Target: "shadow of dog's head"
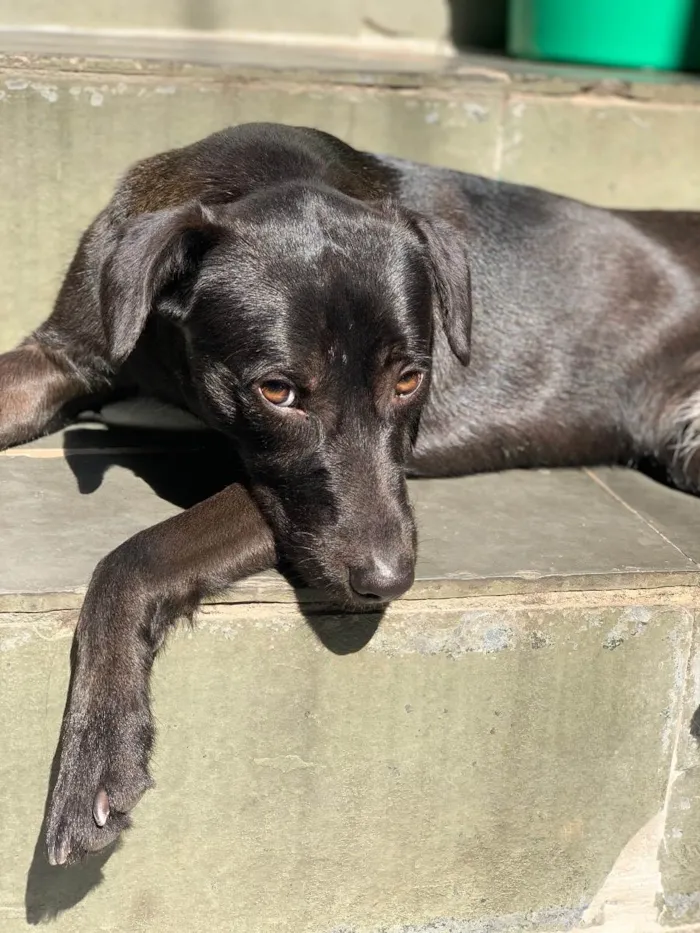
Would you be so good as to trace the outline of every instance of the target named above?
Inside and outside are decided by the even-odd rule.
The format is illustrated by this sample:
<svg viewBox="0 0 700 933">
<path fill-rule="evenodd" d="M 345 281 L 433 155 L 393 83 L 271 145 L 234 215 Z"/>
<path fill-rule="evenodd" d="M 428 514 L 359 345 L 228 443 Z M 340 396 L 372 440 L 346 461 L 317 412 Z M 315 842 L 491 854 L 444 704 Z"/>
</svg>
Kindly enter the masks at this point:
<svg viewBox="0 0 700 933">
<path fill-rule="evenodd" d="M 169 319 L 183 332 L 189 368 L 202 412 L 211 425 L 234 437 L 254 494 L 275 533 L 282 552 L 307 584 L 321 588 L 346 606 L 379 605 L 404 593 L 413 583 L 416 535 L 403 472 L 428 393 L 435 330 L 441 328 L 455 357 L 468 362 L 470 313 L 469 275 L 464 252 L 450 227 L 406 211 L 392 203 L 366 204 L 322 185 L 294 182 L 258 191 L 232 204 L 207 207 L 192 202 L 180 208 L 141 215 L 127 225 L 101 272 L 101 301 L 115 366 L 131 352 L 151 313 Z"/>
</svg>

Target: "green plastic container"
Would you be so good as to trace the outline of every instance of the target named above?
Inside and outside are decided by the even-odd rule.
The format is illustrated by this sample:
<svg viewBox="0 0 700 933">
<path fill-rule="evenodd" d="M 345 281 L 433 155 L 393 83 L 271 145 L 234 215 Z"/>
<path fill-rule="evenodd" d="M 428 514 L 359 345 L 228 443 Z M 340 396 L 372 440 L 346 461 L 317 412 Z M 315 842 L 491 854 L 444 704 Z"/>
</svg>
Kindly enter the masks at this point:
<svg viewBox="0 0 700 933">
<path fill-rule="evenodd" d="M 510 0 L 508 36 L 508 51 L 514 56 L 533 59 L 564 61 L 624 67 L 675 70 L 696 67 L 698 60 L 700 17 L 696 0 Z"/>
</svg>

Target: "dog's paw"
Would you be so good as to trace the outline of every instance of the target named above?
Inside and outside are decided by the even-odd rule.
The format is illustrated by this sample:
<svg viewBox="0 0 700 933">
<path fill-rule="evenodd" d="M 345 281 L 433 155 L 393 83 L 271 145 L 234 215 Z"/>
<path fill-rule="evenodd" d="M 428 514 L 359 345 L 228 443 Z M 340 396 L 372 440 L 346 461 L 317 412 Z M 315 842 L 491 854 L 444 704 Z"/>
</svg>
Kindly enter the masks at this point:
<svg viewBox="0 0 700 933">
<path fill-rule="evenodd" d="M 128 728 L 123 720 L 113 729 L 101 716 L 95 716 L 79 734 L 68 725 L 63 739 L 59 775 L 52 795 L 48 814 L 46 839 L 49 862 L 54 866 L 76 861 L 88 854 L 102 849 L 114 842 L 130 824 L 130 812 L 153 782 L 148 773 L 147 763 L 152 741 L 151 725 L 143 723 L 134 730 Z"/>
</svg>

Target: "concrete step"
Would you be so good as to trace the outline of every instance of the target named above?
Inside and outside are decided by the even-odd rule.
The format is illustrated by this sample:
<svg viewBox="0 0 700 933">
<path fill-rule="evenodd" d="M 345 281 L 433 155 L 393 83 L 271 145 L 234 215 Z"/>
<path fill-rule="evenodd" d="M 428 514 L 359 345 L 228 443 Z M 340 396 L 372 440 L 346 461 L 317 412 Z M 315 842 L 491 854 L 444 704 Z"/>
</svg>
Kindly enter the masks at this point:
<svg viewBox="0 0 700 933">
<path fill-rule="evenodd" d="M 147 4 L 134 0 L 104 0 L 90 5 L 80 0 L 29 0 L 21 5 L 9 0 L 0 0 L 0 44 L 16 43 L 39 42 L 61 43 L 68 37 L 91 37 L 97 45 L 125 39 L 135 44 L 148 41 L 155 45 L 186 40 L 191 48 L 201 43 L 276 39 L 286 45 L 303 43 L 307 44 L 382 48 L 392 51 L 411 49 L 424 52 L 447 51 L 455 46 L 485 49 L 504 49 L 506 29 L 506 0 L 492 0 L 487 5 L 478 0 L 377 0 L 346 0 L 342 3 L 325 3 L 320 0 L 302 0 L 292 5 L 280 4 L 278 0 L 170 0 L 152 0 Z"/>
<path fill-rule="evenodd" d="M 246 582 L 202 609 L 195 630 L 181 629 L 156 664 L 154 698 L 158 732 L 155 771 L 158 786 L 139 804 L 133 829 L 115 853 L 69 869 L 49 868 L 41 838 L 44 801 L 68 682 L 70 641 L 85 584 L 96 561 L 127 536 L 210 490 L 212 460 L 203 437 L 129 433 L 85 424 L 0 457 L 0 784 L 0 930 L 12 933 L 48 919 L 63 931 L 288 931 L 292 933 L 462 933 L 582 929 L 590 924 L 622 933 L 699 928 L 700 761 L 693 733 L 700 703 L 700 671 L 695 638 L 700 572 L 700 503 L 625 470 L 525 472 L 410 484 L 422 534 L 417 586 L 381 620 L 336 616 L 271 573 Z"/>
<path fill-rule="evenodd" d="M 109 198 L 116 179 L 131 162 L 160 150 L 188 143 L 232 123 L 259 119 L 310 125 L 333 132 L 359 147 L 544 187 L 610 206 L 700 208 L 700 83 L 671 76 L 637 81 L 622 73 L 526 66 L 497 59 L 336 48 L 240 42 L 203 45 L 188 41 L 142 46 L 145 55 L 174 55 L 175 61 L 124 58 L 132 40 L 92 46 L 92 39 L 69 34 L 61 45 L 52 37 L 41 54 L 0 55 L 0 306 L 0 350 L 9 347 L 47 314 L 80 234 Z M 101 48 L 122 58 L 95 58 Z M 8 47 L 9 37 L 0 35 L 0 48 Z M 25 36 L 19 49 L 33 48 Z"/>
<path fill-rule="evenodd" d="M 30 0 L 20 5 L 8 0 L 0 0 L 0 30 L 31 30 L 57 34 L 61 31 L 92 31 L 104 34 L 117 34 L 166 36 L 179 33 L 232 35 L 268 33 L 292 38 L 301 35 L 351 40 L 372 39 L 434 43 L 448 38 L 451 25 L 450 6 L 438 0 L 350 0 L 342 3 L 326 3 L 321 0 L 307 0 L 294 4 L 282 4 L 277 0 L 239 0 L 235 4 L 225 0 L 153 0 L 146 4 L 137 0 L 102 0 L 92 5 L 79 0 L 64 0 L 58 5 L 50 0 Z M 502 13 L 497 19 L 496 29 L 504 30 Z M 483 22 L 485 17 L 472 14 L 473 23 Z M 467 0 L 466 6 L 477 6 Z"/>
</svg>

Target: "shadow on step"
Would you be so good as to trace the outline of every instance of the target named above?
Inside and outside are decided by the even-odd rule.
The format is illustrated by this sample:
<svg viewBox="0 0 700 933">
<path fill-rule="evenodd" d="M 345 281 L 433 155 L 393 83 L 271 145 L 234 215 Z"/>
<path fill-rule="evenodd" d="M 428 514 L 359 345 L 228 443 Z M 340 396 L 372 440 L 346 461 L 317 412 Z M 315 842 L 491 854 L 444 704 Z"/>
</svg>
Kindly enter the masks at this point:
<svg viewBox="0 0 700 933">
<path fill-rule="evenodd" d="M 90 495 L 99 489 L 109 469 L 114 465 L 128 470 L 146 483 L 159 498 L 185 509 L 219 492 L 228 485 L 240 480 L 242 469 L 231 444 L 221 435 L 211 432 L 177 432 L 173 431 L 147 432 L 141 430 L 114 428 L 104 431 L 85 428 L 74 428 L 64 434 L 64 452 L 81 494 Z"/>
</svg>

